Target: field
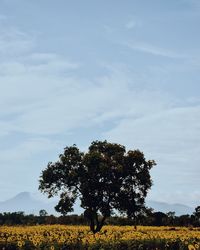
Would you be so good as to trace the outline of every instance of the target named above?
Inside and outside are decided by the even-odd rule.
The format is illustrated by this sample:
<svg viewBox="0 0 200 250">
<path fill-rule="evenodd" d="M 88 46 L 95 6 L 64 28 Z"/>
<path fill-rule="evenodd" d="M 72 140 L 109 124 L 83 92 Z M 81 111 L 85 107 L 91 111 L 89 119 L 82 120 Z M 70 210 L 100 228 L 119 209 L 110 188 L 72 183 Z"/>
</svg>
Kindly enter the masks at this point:
<svg viewBox="0 0 200 250">
<path fill-rule="evenodd" d="M 192 228 L 178 227 L 174 228 L 166 227 L 147 227 L 139 226 L 136 231 L 132 226 L 104 226 L 101 232 L 94 235 L 90 232 L 88 226 L 76 226 L 51 225 L 47 226 L 28 226 L 24 227 L 20 226 L 12 227 L 4 226 L 0 227 L 0 249 L 4 250 L 11 249 L 43 249 L 56 250 L 61 249 L 65 250 L 70 249 L 99 249 L 103 250 L 110 249 L 153 249 L 170 249 L 174 250 L 179 249 L 200 249 L 200 228 Z"/>
</svg>

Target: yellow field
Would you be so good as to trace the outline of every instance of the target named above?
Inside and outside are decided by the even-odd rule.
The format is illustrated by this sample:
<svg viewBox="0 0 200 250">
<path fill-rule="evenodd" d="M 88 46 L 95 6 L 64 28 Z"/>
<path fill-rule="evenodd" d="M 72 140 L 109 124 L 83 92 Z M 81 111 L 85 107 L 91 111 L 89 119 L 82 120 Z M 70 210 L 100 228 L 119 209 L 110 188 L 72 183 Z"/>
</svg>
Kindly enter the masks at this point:
<svg viewBox="0 0 200 250">
<path fill-rule="evenodd" d="M 94 235 L 89 231 L 89 227 L 85 226 L 70 226 L 56 225 L 48 226 L 43 226 L 10 227 L 4 226 L 0 227 L 0 249 L 56 249 L 131 249 L 200 249 L 200 228 L 190 228 L 178 227 L 174 228 L 166 227 L 147 227 L 139 226 L 136 231 L 132 226 L 104 226 L 100 233 Z"/>
</svg>

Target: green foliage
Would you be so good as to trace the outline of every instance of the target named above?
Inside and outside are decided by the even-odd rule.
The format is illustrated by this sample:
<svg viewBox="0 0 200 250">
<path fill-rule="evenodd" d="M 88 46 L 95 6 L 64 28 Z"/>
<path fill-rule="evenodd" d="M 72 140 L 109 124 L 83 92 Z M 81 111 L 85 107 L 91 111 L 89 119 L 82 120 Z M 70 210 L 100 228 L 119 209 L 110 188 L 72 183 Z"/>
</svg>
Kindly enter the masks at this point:
<svg viewBox="0 0 200 250">
<path fill-rule="evenodd" d="M 39 211 L 39 215 L 40 217 L 44 217 L 48 215 L 47 211 L 43 209 Z"/>
<path fill-rule="evenodd" d="M 200 206 L 197 206 L 195 209 L 195 210 L 192 216 L 193 220 L 193 224 L 196 226 L 200 226 Z"/>
<path fill-rule="evenodd" d="M 116 210 L 125 215 L 131 218 L 135 217 L 145 209 L 144 203 L 146 195 L 152 184 L 152 182 L 149 171 L 155 165 L 155 161 L 146 161 L 143 153 L 138 150 L 131 150 L 127 152 L 124 146 L 114 143 L 109 143 L 106 141 L 93 141 L 90 146 L 88 152 L 84 153 L 79 150 L 75 145 L 64 148 L 64 153 L 59 156 L 59 160 L 54 163 L 50 162 L 45 170 L 41 174 L 39 182 L 40 182 L 39 189 L 50 197 L 60 194 L 60 200 L 55 209 L 63 214 L 73 211 L 73 204 L 78 196 L 81 202 L 81 207 L 85 209 L 85 216 L 90 222 L 90 228 L 95 233 L 101 229 L 106 219 Z"/>
</svg>

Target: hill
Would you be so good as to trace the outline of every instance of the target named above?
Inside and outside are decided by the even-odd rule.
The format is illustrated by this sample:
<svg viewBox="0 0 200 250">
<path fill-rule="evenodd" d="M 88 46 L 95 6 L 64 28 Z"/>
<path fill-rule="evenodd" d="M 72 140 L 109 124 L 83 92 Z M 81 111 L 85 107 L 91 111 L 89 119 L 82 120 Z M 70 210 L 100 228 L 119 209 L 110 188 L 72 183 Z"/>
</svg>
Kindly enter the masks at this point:
<svg viewBox="0 0 200 250">
<path fill-rule="evenodd" d="M 11 212 L 24 211 L 26 215 L 27 214 L 33 214 L 37 215 L 41 209 L 45 209 L 49 214 L 59 215 L 56 213 L 54 208 L 57 203 L 56 199 L 52 201 L 43 196 L 39 193 L 40 194 L 34 194 L 27 192 L 22 192 L 7 200 L 3 201 L 0 202 L 0 212 Z M 175 212 L 177 216 L 184 214 L 191 214 L 194 212 L 194 208 L 181 204 L 171 204 L 163 202 L 148 200 L 147 202 L 147 206 L 153 208 L 155 212 L 156 211 L 160 211 L 166 213 L 170 211 L 171 211 Z M 75 208 L 73 213 L 80 214 L 84 211 L 78 206 L 80 205 L 76 203 Z"/>
<path fill-rule="evenodd" d="M 148 201 L 147 202 L 147 206 L 153 208 L 155 212 L 159 211 L 165 213 L 170 212 L 168 211 L 174 212 L 178 216 L 185 214 L 192 214 L 194 212 L 194 208 L 190 207 L 186 205 L 180 204 L 169 204 L 169 203 L 154 201 L 150 200 Z"/>
</svg>

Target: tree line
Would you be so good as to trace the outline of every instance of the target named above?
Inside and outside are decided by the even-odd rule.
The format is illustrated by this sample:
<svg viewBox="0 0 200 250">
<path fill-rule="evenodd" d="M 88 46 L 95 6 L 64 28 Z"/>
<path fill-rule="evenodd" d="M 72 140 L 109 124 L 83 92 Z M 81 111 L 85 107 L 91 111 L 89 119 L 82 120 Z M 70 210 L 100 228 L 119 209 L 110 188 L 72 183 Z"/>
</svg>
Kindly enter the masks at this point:
<svg viewBox="0 0 200 250">
<path fill-rule="evenodd" d="M 120 225 L 118 226 L 132 225 L 157 226 L 168 226 L 173 227 L 177 226 L 196 227 L 200 227 L 200 206 L 198 206 L 192 215 L 187 214 L 179 216 L 175 216 L 175 212 L 162 213 L 164 212 L 154 212 L 151 210 L 148 211 L 148 213 L 141 215 L 134 219 L 131 219 L 127 217 L 119 216 L 110 216 L 105 222 L 106 225 Z M 6 225 L 10 226 L 17 225 L 45 225 L 50 224 L 50 225 L 54 224 L 71 225 L 89 225 L 88 219 L 86 218 L 84 214 L 78 215 L 74 214 L 70 215 L 60 216 L 48 215 L 45 210 L 40 210 L 39 215 L 35 215 L 31 214 L 27 215 L 24 212 L 0 213 L 0 225 Z"/>
</svg>

